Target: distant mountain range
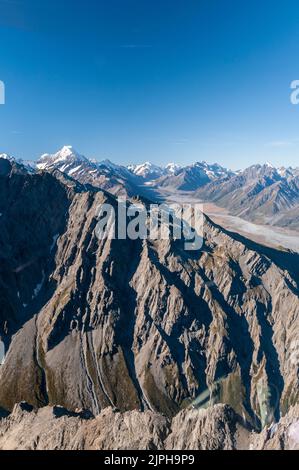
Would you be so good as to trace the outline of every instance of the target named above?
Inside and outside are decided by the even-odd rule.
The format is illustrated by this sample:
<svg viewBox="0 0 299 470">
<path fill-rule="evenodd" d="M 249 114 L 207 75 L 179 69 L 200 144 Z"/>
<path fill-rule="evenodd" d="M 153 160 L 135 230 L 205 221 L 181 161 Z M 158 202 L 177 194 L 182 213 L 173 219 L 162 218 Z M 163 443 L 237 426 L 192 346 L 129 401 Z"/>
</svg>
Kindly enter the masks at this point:
<svg viewBox="0 0 299 470">
<path fill-rule="evenodd" d="M 44 154 L 35 163 L 36 169 L 48 171 L 56 169 L 62 172 L 84 184 L 88 184 L 105 189 L 116 195 L 126 194 L 131 195 L 138 193 L 138 190 L 136 186 L 139 182 L 139 178 L 124 166 L 114 164 L 108 160 L 99 162 L 87 158 L 79 153 L 71 146 L 65 146 L 55 154 Z"/>
<path fill-rule="evenodd" d="M 180 169 L 180 166 L 174 163 L 170 163 L 164 167 L 159 166 L 152 164 L 154 163 L 146 162 L 139 165 L 129 165 L 128 168 L 134 174 L 143 178 L 147 180 L 152 180 L 157 179 L 163 176 L 169 176 L 173 174 Z"/>
<path fill-rule="evenodd" d="M 251 221 L 262 224 L 269 224 L 290 227 L 295 229 L 299 228 L 299 169 L 283 168 L 278 169 L 268 164 L 262 165 L 254 165 L 232 176 L 220 179 L 209 183 L 195 192 L 195 195 L 199 198 L 207 201 L 211 201 L 222 207 L 228 209 L 230 213 Z"/>
<path fill-rule="evenodd" d="M 104 189 L 115 195 L 125 195 L 129 197 L 141 195 L 154 200 L 158 195 L 160 191 L 181 192 L 187 192 L 200 201 L 212 202 L 219 206 L 227 209 L 231 214 L 259 224 L 267 224 L 299 229 L 299 168 L 284 167 L 276 168 L 268 163 L 261 165 L 254 165 L 244 170 L 234 171 L 227 169 L 216 163 L 212 164 L 203 161 L 182 167 L 174 163 L 170 163 L 164 167 L 148 162 L 142 164 L 125 166 L 119 165 L 107 160 L 99 161 L 89 159 L 78 153 L 72 146 L 66 146 L 54 154 L 44 154 L 35 162 L 23 162 L 5 154 L 0 154 L 1 160 L 14 161 L 28 171 L 47 171 L 58 170 L 83 184 L 87 184 Z"/>
<path fill-rule="evenodd" d="M 222 167 L 217 164 L 210 165 L 205 162 L 198 162 L 188 166 L 182 167 L 174 163 L 169 163 L 165 167 L 159 166 L 149 162 L 137 165 L 122 166 L 113 163 L 108 160 L 98 161 L 88 159 L 79 153 L 70 146 L 65 146 L 61 150 L 54 154 L 44 154 L 35 164 L 38 170 L 46 170 L 57 169 L 82 182 L 88 182 L 107 189 L 113 188 L 113 193 L 117 192 L 115 186 L 122 185 L 128 189 L 128 184 L 139 185 L 145 183 L 149 183 L 153 186 L 171 188 L 188 191 L 192 191 L 216 179 L 234 175 L 235 173 Z"/>
<path fill-rule="evenodd" d="M 62 155 L 43 156 L 37 165 L 44 165 L 40 171 L 30 172 L 24 165 L 7 158 L 0 159 L 0 337 L 5 345 L 5 362 L 0 367 L 0 408 L 11 411 L 16 403 L 25 400 L 36 407 L 48 405 L 61 405 L 74 412 L 78 409 L 88 409 L 95 415 L 110 406 L 123 412 L 130 410 L 144 410 L 161 413 L 171 418 L 183 408 L 206 406 L 215 390 L 219 401 L 232 406 L 239 415 L 259 427 L 286 413 L 298 400 L 298 367 L 290 355 L 299 338 L 298 254 L 267 248 L 223 229 L 204 216 L 203 249 L 197 252 L 185 252 L 183 240 L 163 240 L 97 239 L 95 232 L 99 205 L 106 204 L 116 205 L 115 197 L 107 192 L 71 178 L 79 169 L 70 176 L 56 169 L 56 164 L 69 173 L 81 164 L 85 168 L 90 168 L 84 159 L 66 148 Z M 115 179 L 118 168 L 105 164 Z"/>
</svg>

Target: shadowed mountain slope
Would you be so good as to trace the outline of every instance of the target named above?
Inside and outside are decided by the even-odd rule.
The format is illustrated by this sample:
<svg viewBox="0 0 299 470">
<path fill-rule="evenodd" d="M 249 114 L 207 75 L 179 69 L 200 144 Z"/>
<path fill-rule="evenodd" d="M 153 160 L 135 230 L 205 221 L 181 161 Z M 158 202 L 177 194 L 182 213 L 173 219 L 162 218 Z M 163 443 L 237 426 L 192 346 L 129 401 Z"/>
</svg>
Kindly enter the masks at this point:
<svg viewBox="0 0 299 470">
<path fill-rule="evenodd" d="M 230 404 L 241 415 L 255 423 L 264 418 L 265 410 L 278 416 L 298 401 L 298 366 L 290 351 L 299 339 L 298 273 L 290 268 L 290 254 L 265 248 L 228 232 L 205 218 L 203 248 L 198 251 L 185 252 L 182 240 L 100 240 L 95 236 L 98 208 L 104 203 L 116 204 L 114 197 L 105 192 L 80 184 L 58 172 L 30 174 L 11 169 L 0 175 L 0 335 L 7 347 L 5 362 L 0 368 L 0 407 L 11 410 L 15 403 L 25 400 L 36 406 L 51 404 L 64 406 L 69 409 L 86 408 L 96 414 L 109 405 L 124 411 L 136 409 L 157 411 L 172 416 L 221 378 L 221 401 Z M 266 390 L 269 397 L 266 406 L 260 396 Z"/>
</svg>

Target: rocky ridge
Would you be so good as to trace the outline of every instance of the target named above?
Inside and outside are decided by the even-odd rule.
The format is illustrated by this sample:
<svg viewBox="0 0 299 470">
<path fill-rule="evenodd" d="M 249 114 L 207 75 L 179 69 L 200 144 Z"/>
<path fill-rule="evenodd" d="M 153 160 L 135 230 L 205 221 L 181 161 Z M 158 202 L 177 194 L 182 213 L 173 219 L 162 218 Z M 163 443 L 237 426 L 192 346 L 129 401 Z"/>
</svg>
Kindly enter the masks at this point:
<svg viewBox="0 0 299 470">
<path fill-rule="evenodd" d="M 36 410 L 24 402 L 16 405 L 10 415 L 0 419 L 0 450 L 247 450 L 294 450 L 299 449 L 299 407 L 292 408 L 289 412 L 279 423 L 267 427 L 260 434 L 256 433 L 227 405 L 216 405 L 206 410 L 184 410 L 171 420 L 160 414 L 150 411 L 141 412 L 137 411 L 120 412 L 109 408 L 104 409 L 95 417 L 84 411 L 71 412 L 59 406 L 47 407 Z"/>
<path fill-rule="evenodd" d="M 298 266 L 296 254 L 266 248 L 225 230 L 205 218 L 202 250 L 187 253 L 181 240 L 99 240 L 95 234 L 98 209 L 103 203 L 117 204 L 113 195 L 87 185 L 83 185 L 57 171 L 30 174 L 14 166 L 0 176 L 0 335 L 6 346 L 5 362 L 0 368 L 0 407 L 10 411 L 22 399 L 35 406 L 60 405 L 72 411 L 78 408 L 88 408 L 95 415 L 109 405 L 123 411 L 136 409 L 160 412 L 171 418 L 220 381 L 218 400 L 232 406 L 237 413 L 257 427 L 288 411 L 298 400 L 298 363 L 296 353 L 298 338 Z"/>
<path fill-rule="evenodd" d="M 240 217 L 258 224 L 266 224 L 275 225 L 297 229 L 299 225 L 298 223 L 299 213 L 299 183 L 298 170 L 288 169 L 279 169 L 275 168 L 269 164 L 263 165 L 254 165 L 229 177 L 226 177 L 209 183 L 195 192 L 195 196 L 203 200 L 212 202 L 229 210 L 230 214 Z"/>
</svg>

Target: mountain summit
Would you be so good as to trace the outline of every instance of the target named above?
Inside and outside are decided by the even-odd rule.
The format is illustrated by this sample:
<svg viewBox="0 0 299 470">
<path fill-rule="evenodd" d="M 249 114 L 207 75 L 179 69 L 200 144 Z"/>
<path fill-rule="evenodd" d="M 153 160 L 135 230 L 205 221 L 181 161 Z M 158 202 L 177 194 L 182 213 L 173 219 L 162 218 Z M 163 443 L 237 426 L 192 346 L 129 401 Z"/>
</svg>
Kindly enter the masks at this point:
<svg viewBox="0 0 299 470">
<path fill-rule="evenodd" d="M 74 169 L 74 165 L 81 165 L 90 161 L 87 158 L 80 154 L 71 146 L 65 146 L 57 152 L 53 154 L 43 154 L 37 162 L 36 165 L 38 169 L 43 170 L 47 169 L 48 170 L 54 167 L 69 174 L 72 169 Z"/>
</svg>

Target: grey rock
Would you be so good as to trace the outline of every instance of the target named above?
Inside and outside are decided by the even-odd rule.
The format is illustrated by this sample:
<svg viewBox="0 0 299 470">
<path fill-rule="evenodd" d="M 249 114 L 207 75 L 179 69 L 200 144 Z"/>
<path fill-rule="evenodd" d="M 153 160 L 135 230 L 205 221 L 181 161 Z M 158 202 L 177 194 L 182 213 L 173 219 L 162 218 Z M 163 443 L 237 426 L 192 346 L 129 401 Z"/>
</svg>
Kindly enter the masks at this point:
<svg viewBox="0 0 299 470">
<path fill-rule="evenodd" d="M 181 240 L 98 240 L 95 233 L 98 207 L 105 203 L 116 204 L 115 198 L 109 193 L 77 182 L 56 170 L 34 174 L 14 172 L 0 177 L 0 288 L 0 335 L 6 346 L 5 362 L 0 368 L 0 407 L 11 411 L 15 404 L 24 400 L 36 407 L 59 405 L 73 412 L 78 408 L 87 409 L 96 415 L 109 406 L 123 411 L 142 410 L 162 413 L 170 418 L 214 386 L 215 382 L 220 379 L 219 401 L 232 407 L 245 420 L 258 428 L 285 413 L 298 402 L 298 363 L 296 356 L 299 338 L 298 255 L 267 248 L 224 230 L 204 217 L 203 249 L 187 253 Z"/>
<path fill-rule="evenodd" d="M 288 414 L 277 423 L 267 427 L 260 433 L 254 433 L 250 427 L 228 405 L 216 405 L 205 410 L 186 409 L 182 411 L 171 421 L 159 414 L 151 411 L 139 412 L 141 411 L 116 412 L 111 407 L 103 410 L 95 417 L 87 419 L 78 413 L 70 412 L 65 409 L 61 408 L 59 413 L 52 406 L 29 411 L 23 403 L 14 407 L 13 411 L 8 417 L 0 419 L 0 450 L 160 450 L 262 450 L 299 449 L 299 411 L 298 406 L 291 409 Z"/>
</svg>

